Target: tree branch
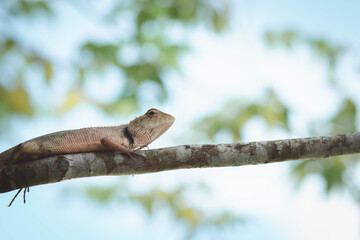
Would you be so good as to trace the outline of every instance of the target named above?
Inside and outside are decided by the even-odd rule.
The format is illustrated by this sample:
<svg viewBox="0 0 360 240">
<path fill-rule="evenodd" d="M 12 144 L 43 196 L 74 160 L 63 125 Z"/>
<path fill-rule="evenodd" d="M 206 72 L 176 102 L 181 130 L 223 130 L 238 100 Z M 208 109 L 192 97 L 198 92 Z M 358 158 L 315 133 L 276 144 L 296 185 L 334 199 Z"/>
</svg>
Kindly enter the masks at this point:
<svg viewBox="0 0 360 240">
<path fill-rule="evenodd" d="M 0 177 L 0 193 L 8 192 L 17 189 L 77 178 L 94 176 L 113 175 L 124 175 L 148 173 L 168 170 L 190 168 L 217 167 L 235 166 L 259 164 L 313 158 L 324 158 L 341 155 L 349 154 L 360 153 L 360 132 L 324 137 L 303 138 L 245 143 L 223 144 L 211 145 L 207 144 L 199 145 L 185 145 L 173 147 L 143 151 L 139 152 L 141 155 L 146 156 L 147 160 L 140 156 L 134 156 L 134 160 L 125 155 L 114 152 L 96 152 L 62 155 L 55 156 L 10 166 L 2 171 Z"/>
</svg>

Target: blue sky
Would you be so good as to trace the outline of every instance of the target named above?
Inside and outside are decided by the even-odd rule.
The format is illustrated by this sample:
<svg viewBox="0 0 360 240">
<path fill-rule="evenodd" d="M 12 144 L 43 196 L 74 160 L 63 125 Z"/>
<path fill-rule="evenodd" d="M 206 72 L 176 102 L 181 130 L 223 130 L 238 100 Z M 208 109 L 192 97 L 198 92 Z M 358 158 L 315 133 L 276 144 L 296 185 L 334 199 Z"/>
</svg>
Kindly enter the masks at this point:
<svg viewBox="0 0 360 240">
<path fill-rule="evenodd" d="M 249 141 L 307 136 L 306 124 L 313 119 L 325 118 L 335 111 L 339 98 L 327 85 L 326 72 L 323 63 L 315 58 L 308 50 L 301 48 L 288 52 L 282 49 L 270 49 L 265 46 L 262 36 L 264 30 L 296 29 L 307 34 L 326 38 L 336 42 L 359 46 L 360 33 L 355 24 L 360 22 L 360 3 L 356 1 L 236 1 L 232 14 L 230 29 L 220 36 L 198 29 L 189 36 L 193 50 L 182 59 L 183 76 L 172 75 L 167 87 L 172 94 L 168 102 L 161 106 L 155 106 L 174 115 L 177 119 L 173 127 L 150 147 L 154 148 L 189 143 L 189 139 L 182 133 L 193 121 L 220 108 L 229 99 L 240 96 L 254 101 L 262 95 L 266 87 L 274 88 L 282 100 L 296 110 L 292 114 L 291 123 L 296 131 L 290 136 L 281 130 L 268 130 L 261 121 L 255 120 L 246 125 L 244 140 Z M 184 170 L 135 176 L 129 179 L 135 188 L 144 189 L 154 186 L 169 188 L 180 183 L 207 182 L 214 192 L 206 205 L 210 210 L 222 206 L 237 213 L 252 216 L 256 221 L 241 229 L 237 229 L 236 234 L 246 239 L 359 239 L 359 209 L 346 194 L 338 193 L 325 197 L 322 184 L 318 177 L 309 177 L 297 191 L 291 181 L 288 163 L 216 169 Z M 130 206 L 120 208 L 116 206 L 100 207 L 80 197 L 66 195 L 65 190 L 93 184 L 105 184 L 117 182 L 118 177 L 102 177 L 74 180 L 31 188 L 27 204 L 23 205 L 20 197 L 10 209 L 6 207 L 15 192 L 0 195 L 0 228 L 2 239 L 100 239 L 141 239 L 145 238 L 164 239 L 170 236 L 179 236 L 174 226 L 166 222 L 164 216 L 159 216 L 152 222 L 137 208 Z M 87 106 L 80 106 L 61 119 L 42 117 L 30 123 L 18 123 L 19 139 L 0 139 L 0 149 L 4 150 L 21 141 L 52 131 L 90 126 L 117 124 L 120 120 L 104 116 L 97 110 Z M 67 11 L 69 18 L 61 20 L 63 27 L 57 31 L 51 30 L 51 26 L 38 26 L 33 30 L 37 32 L 28 38 L 41 42 L 50 53 L 65 57 L 71 51 L 71 47 L 83 39 L 89 28 L 92 34 L 109 33 L 83 19 L 81 15 L 66 8 L 61 11 Z M 343 88 L 354 96 L 359 101 L 360 84 L 355 70 L 347 66 L 341 66 L 339 70 L 344 77 Z M 111 95 L 116 76 L 109 75 L 102 96 Z M 72 21 L 84 27 L 82 31 L 72 31 Z M 231 142 L 231 137 L 225 135 L 218 138 L 218 142 Z M 345 62 L 355 66 L 351 55 Z M 225 239 L 232 239 L 231 232 L 226 232 Z M 59 38 L 67 34 L 69 38 Z M 143 106 L 144 110 L 153 106 Z M 57 45 L 48 42 L 58 41 Z M 128 121 L 131 117 L 120 122 Z"/>
</svg>

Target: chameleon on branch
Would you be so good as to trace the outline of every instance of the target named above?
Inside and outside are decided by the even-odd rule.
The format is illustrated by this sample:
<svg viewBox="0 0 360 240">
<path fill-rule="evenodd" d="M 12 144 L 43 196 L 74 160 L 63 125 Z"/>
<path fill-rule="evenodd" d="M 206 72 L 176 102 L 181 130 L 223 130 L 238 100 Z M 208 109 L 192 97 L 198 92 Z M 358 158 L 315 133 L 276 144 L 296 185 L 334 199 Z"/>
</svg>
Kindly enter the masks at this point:
<svg viewBox="0 0 360 240">
<path fill-rule="evenodd" d="M 75 153 L 91 152 L 96 151 L 117 151 L 126 154 L 132 158 L 131 154 L 147 146 L 169 129 L 176 119 L 172 116 L 156 109 L 150 109 L 143 115 L 133 120 L 129 123 L 124 125 L 105 127 L 99 127 L 83 128 L 75 130 L 71 130 L 56 132 L 41 136 L 24 142 L 10 149 L 5 151 L 0 154 L 0 172 L 10 165 L 56 155 Z"/>
</svg>

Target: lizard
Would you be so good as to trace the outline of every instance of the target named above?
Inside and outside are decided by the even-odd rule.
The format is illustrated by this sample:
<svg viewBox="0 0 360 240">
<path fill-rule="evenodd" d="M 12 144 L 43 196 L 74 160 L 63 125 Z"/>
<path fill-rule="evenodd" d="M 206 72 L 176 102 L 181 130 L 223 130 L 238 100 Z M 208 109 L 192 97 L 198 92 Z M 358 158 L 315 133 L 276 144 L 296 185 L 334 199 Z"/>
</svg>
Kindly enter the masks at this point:
<svg viewBox="0 0 360 240">
<path fill-rule="evenodd" d="M 56 132 L 37 137 L 21 143 L 14 147 L 0 153 L 0 173 L 11 165 L 39 159 L 56 155 L 102 151 L 117 151 L 127 155 L 132 158 L 131 154 L 136 154 L 135 152 L 147 146 L 159 137 L 171 127 L 176 119 L 171 115 L 152 108 L 143 115 L 134 119 L 127 124 L 115 126 L 82 128 L 73 130 L 68 130 Z M 25 187 L 24 196 L 25 197 L 26 188 Z"/>
</svg>

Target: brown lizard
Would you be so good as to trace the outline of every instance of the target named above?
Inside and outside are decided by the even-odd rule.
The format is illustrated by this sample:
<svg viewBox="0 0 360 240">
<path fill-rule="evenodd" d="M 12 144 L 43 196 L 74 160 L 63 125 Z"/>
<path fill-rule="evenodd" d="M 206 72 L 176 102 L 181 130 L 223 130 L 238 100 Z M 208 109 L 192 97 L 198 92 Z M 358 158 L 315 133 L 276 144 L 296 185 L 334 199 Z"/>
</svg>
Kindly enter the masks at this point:
<svg viewBox="0 0 360 240">
<path fill-rule="evenodd" d="M 143 115 L 133 120 L 129 123 L 124 125 L 105 127 L 98 127 L 86 128 L 56 132 L 41 136 L 24 142 L 12 148 L 5 151 L 0 154 L 0 173 L 10 165 L 38 159 L 51 156 L 65 154 L 101 151 L 117 151 L 126 154 L 132 158 L 131 154 L 136 154 L 135 152 L 147 146 L 155 140 L 171 127 L 175 119 L 174 117 L 156 109 L 150 109 Z"/>
</svg>

